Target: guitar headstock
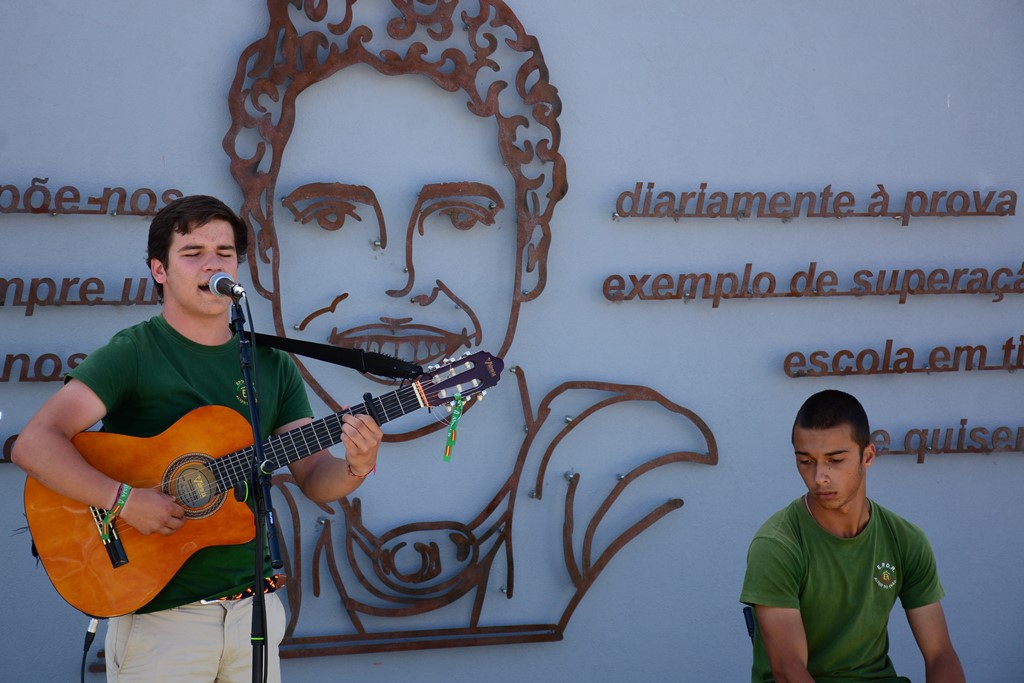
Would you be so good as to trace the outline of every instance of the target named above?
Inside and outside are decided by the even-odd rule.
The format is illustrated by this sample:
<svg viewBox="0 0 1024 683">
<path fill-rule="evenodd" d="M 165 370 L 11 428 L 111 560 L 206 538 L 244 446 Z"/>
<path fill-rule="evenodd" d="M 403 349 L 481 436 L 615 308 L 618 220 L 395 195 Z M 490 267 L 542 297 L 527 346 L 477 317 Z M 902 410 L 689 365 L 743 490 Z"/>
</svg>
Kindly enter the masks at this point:
<svg viewBox="0 0 1024 683">
<path fill-rule="evenodd" d="M 427 401 L 428 406 L 433 407 L 450 401 L 458 394 L 465 398 L 479 394 L 498 383 L 504 365 L 503 360 L 483 351 L 450 361 L 445 365 L 428 367 L 416 381 L 420 386 Z"/>
</svg>

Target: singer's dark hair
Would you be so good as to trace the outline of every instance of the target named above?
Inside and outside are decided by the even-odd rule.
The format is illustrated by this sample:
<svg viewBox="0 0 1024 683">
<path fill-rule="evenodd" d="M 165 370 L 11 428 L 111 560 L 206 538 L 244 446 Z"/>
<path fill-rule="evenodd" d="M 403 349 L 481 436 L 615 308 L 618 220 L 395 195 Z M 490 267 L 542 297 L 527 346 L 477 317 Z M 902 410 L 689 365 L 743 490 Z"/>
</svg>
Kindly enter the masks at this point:
<svg viewBox="0 0 1024 683">
<path fill-rule="evenodd" d="M 806 400 L 797 413 L 793 427 L 794 431 L 797 427 L 810 430 L 828 429 L 845 424 L 850 425 L 853 439 L 863 453 L 870 440 L 870 428 L 867 415 L 861 403 L 850 394 L 837 390 L 824 390 L 813 395 Z"/>
<path fill-rule="evenodd" d="M 170 246 L 174 233 L 185 235 L 213 220 L 219 219 L 227 221 L 232 227 L 238 262 L 241 263 L 246 257 L 248 246 L 248 232 L 246 226 L 236 213 L 220 200 L 209 195 L 192 195 L 179 198 L 169 203 L 154 216 L 149 229 L 146 262 L 148 267 L 154 259 L 167 265 Z M 162 302 L 163 288 L 160 283 L 153 283 L 157 293 Z"/>
</svg>

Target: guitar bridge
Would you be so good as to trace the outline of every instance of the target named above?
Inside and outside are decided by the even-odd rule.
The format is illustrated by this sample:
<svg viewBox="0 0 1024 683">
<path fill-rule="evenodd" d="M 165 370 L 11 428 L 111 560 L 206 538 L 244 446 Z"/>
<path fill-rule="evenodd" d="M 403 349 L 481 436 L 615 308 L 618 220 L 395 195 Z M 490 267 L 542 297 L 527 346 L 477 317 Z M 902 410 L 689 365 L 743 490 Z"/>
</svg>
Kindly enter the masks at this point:
<svg viewBox="0 0 1024 683">
<path fill-rule="evenodd" d="M 111 523 L 109 531 L 104 539 L 103 525 L 103 521 L 108 511 L 90 506 L 90 510 L 99 535 L 110 560 L 113 568 L 117 568 L 126 564 L 129 562 L 122 543 L 117 532 L 115 525 Z"/>
</svg>

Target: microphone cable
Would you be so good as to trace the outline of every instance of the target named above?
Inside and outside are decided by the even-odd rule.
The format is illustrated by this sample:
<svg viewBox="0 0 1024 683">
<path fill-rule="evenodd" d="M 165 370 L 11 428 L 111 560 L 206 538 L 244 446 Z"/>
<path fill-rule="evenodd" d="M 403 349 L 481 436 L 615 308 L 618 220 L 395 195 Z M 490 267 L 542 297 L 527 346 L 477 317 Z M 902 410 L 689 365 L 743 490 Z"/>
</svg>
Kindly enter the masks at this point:
<svg viewBox="0 0 1024 683">
<path fill-rule="evenodd" d="M 85 677 L 87 658 L 92 643 L 95 638 L 99 620 L 95 618 L 92 618 L 89 623 L 85 637 L 82 660 L 81 664 L 80 677 L 82 683 L 85 683 Z"/>
</svg>

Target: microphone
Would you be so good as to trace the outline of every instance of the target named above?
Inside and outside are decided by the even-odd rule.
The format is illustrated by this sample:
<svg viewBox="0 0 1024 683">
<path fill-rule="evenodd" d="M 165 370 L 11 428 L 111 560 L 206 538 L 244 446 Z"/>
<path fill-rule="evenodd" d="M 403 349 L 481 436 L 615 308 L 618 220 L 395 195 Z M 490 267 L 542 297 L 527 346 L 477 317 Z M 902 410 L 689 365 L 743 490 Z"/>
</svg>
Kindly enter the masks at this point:
<svg viewBox="0 0 1024 683">
<path fill-rule="evenodd" d="M 217 272 L 211 278 L 209 282 L 210 289 L 219 295 L 223 296 L 227 296 L 237 300 L 238 299 L 245 296 L 245 291 L 243 287 L 232 280 L 229 275 L 223 272 Z"/>
</svg>

